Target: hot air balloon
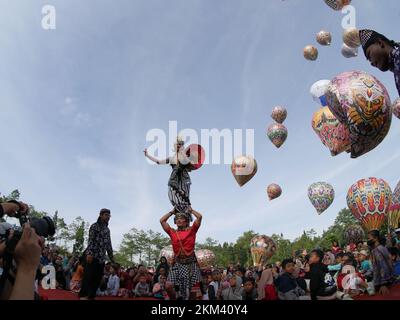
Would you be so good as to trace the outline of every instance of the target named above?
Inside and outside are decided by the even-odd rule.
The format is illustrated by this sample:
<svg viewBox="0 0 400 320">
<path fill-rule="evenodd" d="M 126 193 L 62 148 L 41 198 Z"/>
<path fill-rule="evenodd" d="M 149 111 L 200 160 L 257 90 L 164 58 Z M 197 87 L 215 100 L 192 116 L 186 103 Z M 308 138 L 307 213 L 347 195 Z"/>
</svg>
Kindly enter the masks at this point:
<svg viewBox="0 0 400 320">
<path fill-rule="evenodd" d="M 400 98 L 397 98 L 394 102 L 392 108 L 393 113 L 396 117 L 400 119 Z"/>
<path fill-rule="evenodd" d="M 249 156 L 237 156 L 232 163 L 231 167 L 231 171 L 235 179 L 241 188 L 244 185 L 253 178 L 257 171 L 257 163 L 255 159 L 253 157 Z"/>
<path fill-rule="evenodd" d="M 317 60 L 318 56 L 318 49 L 315 47 L 311 45 L 309 45 L 304 48 L 303 52 L 305 59 L 312 61 L 313 61 Z"/>
<path fill-rule="evenodd" d="M 199 264 L 200 268 L 204 269 L 205 268 L 209 268 L 215 265 L 216 260 L 216 256 L 215 255 L 211 250 L 205 249 L 200 249 L 195 252 L 196 257 Z"/>
<path fill-rule="evenodd" d="M 350 131 L 351 149 L 351 157 L 356 158 L 370 151 L 380 144 L 386 136 L 390 128 L 392 116 L 391 106 L 389 94 L 383 84 L 373 76 L 361 71 L 352 71 L 343 73 L 335 77 L 331 82 L 326 93 L 326 96 L 329 108 L 333 114 L 341 123 L 346 125 Z"/>
<path fill-rule="evenodd" d="M 392 203 L 396 204 L 400 204 L 400 181 L 395 188 L 394 193 L 393 191 Z"/>
<path fill-rule="evenodd" d="M 270 200 L 273 200 L 281 196 L 282 192 L 282 190 L 280 186 L 276 184 L 272 184 L 267 187 L 267 193 Z"/>
<path fill-rule="evenodd" d="M 166 258 L 169 265 L 172 265 L 174 261 L 174 254 L 173 250 L 172 245 L 170 245 L 165 247 L 160 251 L 159 258 L 164 257 Z"/>
<path fill-rule="evenodd" d="M 365 233 L 363 229 L 360 225 L 351 225 L 345 229 L 344 234 L 344 238 L 346 242 L 346 244 L 351 244 L 351 243 L 355 244 L 360 241 L 364 241 L 365 237 Z"/>
<path fill-rule="evenodd" d="M 274 120 L 278 123 L 282 124 L 286 119 L 287 115 L 287 110 L 283 107 L 281 106 L 277 106 L 273 108 L 271 116 L 273 120 Z"/>
<path fill-rule="evenodd" d="M 355 28 L 348 28 L 344 30 L 343 35 L 343 42 L 350 48 L 356 48 L 360 46 L 361 44 L 360 36 L 359 34 L 359 30 Z"/>
<path fill-rule="evenodd" d="M 335 193 L 333 187 L 329 184 L 325 182 L 318 182 L 311 184 L 308 190 L 308 196 L 312 204 L 315 208 L 320 216 L 332 203 L 334 199 Z"/>
<path fill-rule="evenodd" d="M 277 245 L 270 237 L 263 235 L 259 235 L 254 237 L 253 237 L 250 244 L 250 248 L 254 266 L 259 267 L 265 265 L 267 262 L 274 254 L 277 249 Z"/>
<path fill-rule="evenodd" d="M 390 187 L 383 179 L 373 178 L 369 178 L 360 180 L 351 186 L 347 195 L 347 204 L 353 215 L 360 221 L 362 225 L 367 231 L 378 230 L 384 222 L 390 206 L 392 197 L 392 193 Z"/>
<path fill-rule="evenodd" d="M 341 153 L 350 149 L 350 134 L 348 128 L 343 124 L 341 124 L 331 112 L 328 107 L 323 107 L 314 113 L 312 120 L 312 127 L 315 132 L 318 136 L 324 145 L 331 151 L 331 155 L 335 156 Z"/>
<path fill-rule="evenodd" d="M 268 129 L 267 134 L 272 143 L 278 148 L 280 148 L 286 140 L 288 135 L 288 133 L 287 129 L 284 125 L 276 123 L 271 125 L 270 125 Z"/>
<path fill-rule="evenodd" d="M 205 152 L 202 146 L 197 144 L 192 144 L 187 147 L 185 151 L 191 166 L 191 170 L 196 170 L 200 168 L 203 164 L 205 159 Z"/>
<path fill-rule="evenodd" d="M 357 57 L 358 55 L 358 48 L 351 48 L 345 44 L 343 44 L 342 47 L 341 51 L 342 55 L 346 58 L 350 58 Z"/>
<path fill-rule="evenodd" d="M 325 95 L 327 90 L 330 83 L 330 80 L 319 80 L 312 85 L 310 89 L 310 92 L 312 96 L 314 101 L 323 106 L 327 106 L 327 102 L 326 97 Z"/>
<path fill-rule="evenodd" d="M 388 212 L 388 224 L 391 228 L 396 229 L 399 227 L 400 221 L 400 182 L 399 182 L 396 187 L 393 193 L 392 198 L 392 202 Z"/>
<path fill-rule="evenodd" d="M 350 4 L 351 2 L 351 0 L 324 0 L 326 4 L 334 10 L 338 11 L 342 10 L 345 6 Z"/>
<path fill-rule="evenodd" d="M 332 36 L 330 32 L 323 30 L 321 30 L 321 31 L 317 33 L 316 38 L 317 42 L 321 45 L 325 46 L 329 46 L 330 45 L 332 40 Z"/>
</svg>

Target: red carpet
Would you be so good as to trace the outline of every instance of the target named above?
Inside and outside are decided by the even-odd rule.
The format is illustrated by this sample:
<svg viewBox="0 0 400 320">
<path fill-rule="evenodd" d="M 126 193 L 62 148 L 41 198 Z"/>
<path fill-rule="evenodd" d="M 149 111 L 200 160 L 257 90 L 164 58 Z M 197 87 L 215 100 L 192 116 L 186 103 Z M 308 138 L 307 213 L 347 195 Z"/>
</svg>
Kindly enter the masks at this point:
<svg viewBox="0 0 400 320">
<path fill-rule="evenodd" d="M 41 297 L 45 300 L 79 300 L 78 295 L 72 292 L 60 290 L 45 290 L 39 287 L 39 293 Z M 354 300 L 400 300 L 400 283 L 399 285 L 393 286 L 390 290 L 390 294 L 386 296 L 377 295 L 373 296 L 363 295 Z M 117 297 L 97 297 L 96 300 L 157 300 L 153 298 L 134 298 L 128 299 Z"/>
<path fill-rule="evenodd" d="M 389 295 L 385 296 L 379 295 L 370 296 L 366 295 L 363 295 L 355 299 L 356 300 L 400 300 L 400 284 L 399 284 L 390 288 L 390 292 Z"/>
<path fill-rule="evenodd" d="M 39 288 L 39 294 L 43 300 L 79 300 L 78 294 L 69 291 L 59 290 L 45 290 L 40 287 Z M 127 299 L 119 297 L 97 297 L 96 300 L 157 300 L 153 298 L 133 298 Z"/>
</svg>

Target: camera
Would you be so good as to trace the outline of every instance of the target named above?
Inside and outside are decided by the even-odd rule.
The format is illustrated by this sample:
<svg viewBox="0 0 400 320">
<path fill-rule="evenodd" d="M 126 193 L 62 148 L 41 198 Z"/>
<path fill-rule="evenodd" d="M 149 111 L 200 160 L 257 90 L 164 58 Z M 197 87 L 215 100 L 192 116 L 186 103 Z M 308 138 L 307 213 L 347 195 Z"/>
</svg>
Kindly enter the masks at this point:
<svg viewBox="0 0 400 320">
<path fill-rule="evenodd" d="M 12 226 L 4 222 L 2 225 L 4 232 L 0 235 L 1 240 L 8 240 L 11 230 L 13 230 L 13 236 L 10 240 L 7 249 L 12 254 L 16 245 L 20 239 L 22 235 L 23 229 L 23 225 L 27 223 L 34 229 L 37 235 L 46 238 L 53 236 L 55 233 L 55 225 L 53 221 L 50 217 L 46 216 L 42 218 L 30 218 L 27 212 L 23 214 L 18 212 L 15 217 L 19 219 L 20 226 Z"/>
</svg>

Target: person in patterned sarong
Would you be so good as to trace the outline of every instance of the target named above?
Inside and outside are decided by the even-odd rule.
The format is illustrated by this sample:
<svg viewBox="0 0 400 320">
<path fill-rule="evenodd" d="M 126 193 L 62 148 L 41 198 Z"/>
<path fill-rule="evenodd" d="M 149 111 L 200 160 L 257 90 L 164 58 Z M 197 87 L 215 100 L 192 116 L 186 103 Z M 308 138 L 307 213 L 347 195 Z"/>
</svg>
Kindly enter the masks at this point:
<svg viewBox="0 0 400 320">
<path fill-rule="evenodd" d="M 185 152 L 184 146 L 184 142 L 179 136 L 174 146 L 175 154 L 167 159 L 160 160 L 148 154 L 147 149 L 144 150 L 144 153 L 147 158 L 159 165 L 164 164 L 171 164 L 172 170 L 168 183 L 168 196 L 171 203 L 177 212 L 185 213 L 192 222 L 191 210 L 190 193 L 191 180 L 189 174 L 192 168 L 192 166 Z"/>
<path fill-rule="evenodd" d="M 168 281 L 172 282 L 175 287 L 179 287 L 179 293 L 184 300 L 188 300 L 192 287 L 193 287 L 202 280 L 201 271 L 194 252 L 197 231 L 200 227 L 202 219 L 202 215 L 198 212 L 192 209 L 189 214 L 185 213 L 179 212 L 175 209 L 168 213 L 161 218 L 160 222 L 164 230 L 170 237 L 174 253 L 174 261 L 171 267 L 168 277 Z M 167 222 L 170 217 L 175 214 L 174 221 L 178 229 L 173 229 Z M 190 214 L 193 214 L 196 218 L 191 227 L 190 225 Z"/>
</svg>

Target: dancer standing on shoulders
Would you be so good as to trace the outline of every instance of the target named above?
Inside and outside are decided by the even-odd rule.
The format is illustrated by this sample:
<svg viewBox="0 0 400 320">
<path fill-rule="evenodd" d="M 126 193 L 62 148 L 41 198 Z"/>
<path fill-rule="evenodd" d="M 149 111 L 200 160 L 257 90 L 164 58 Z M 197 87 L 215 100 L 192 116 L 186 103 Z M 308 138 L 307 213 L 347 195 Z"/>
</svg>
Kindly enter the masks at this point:
<svg viewBox="0 0 400 320">
<path fill-rule="evenodd" d="M 170 202 L 178 212 L 187 214 L 191 222 L 192 220 L 191 212 L 190 191 L 191 181 L 189 173 L 192 169 L 192 166 L 185 152 L 184 145 L 184 141 L 178 137 L 174 147 L 175 154 L 167 159 L 160 160 L 148 154 L 147 149 L 144 150 L 145 157 L 158 164 L 170 164 L 172 168 L 172 172 L 169 179 L 168 184 L 169 190 L 168 194 Z"/>
</svg>

